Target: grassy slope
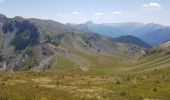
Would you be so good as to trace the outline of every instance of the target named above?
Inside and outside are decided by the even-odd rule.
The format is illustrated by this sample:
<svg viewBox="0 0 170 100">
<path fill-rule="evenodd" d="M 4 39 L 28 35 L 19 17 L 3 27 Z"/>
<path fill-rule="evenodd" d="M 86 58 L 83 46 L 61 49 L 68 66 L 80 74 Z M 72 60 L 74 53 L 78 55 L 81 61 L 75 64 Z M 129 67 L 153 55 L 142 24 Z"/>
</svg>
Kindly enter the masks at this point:
<svg viewBox="0 0 170 100">
<path fill-rule="evenodd" d="M 170 69 L 168 65 L 169 63 L 170 57 L 166 55 L 155 55 L 149 56 L 135 63 L 129 64 L 128 61 L 125 61 L 108 56 L 105 56 L 98 54 L 91 55 L 79 52 L 73 52 L 77 55 L 89 60 L 91 64 L 91 69 L 87 72 L 82 72 L 75 63 L 71 61 L 60 56 L 55 56 L 53 60 L 57 60 L 57 64 L 53 70 L 45 73 L 22 72 L 10 73 L 0 73 L 0 99 L 5 100 L 56 100 L 56 98 L 62 100 L 151 100 L 149 99 L 156 100 L 168 100 L 170 97 Z"/>
<path fill-rule="evenodd" d="M 128 70 L 129 72 L 138 73 L 140 72 L 143 73 L 152 71 L 156 69 L 163 69 L 170 66 L 170 55 L 159 54 L 157 55 L 152 55 L 144 58 L 139 61 L 138 62 L 131 65 L 127 68 L 125 69 Z"/>
</svg>

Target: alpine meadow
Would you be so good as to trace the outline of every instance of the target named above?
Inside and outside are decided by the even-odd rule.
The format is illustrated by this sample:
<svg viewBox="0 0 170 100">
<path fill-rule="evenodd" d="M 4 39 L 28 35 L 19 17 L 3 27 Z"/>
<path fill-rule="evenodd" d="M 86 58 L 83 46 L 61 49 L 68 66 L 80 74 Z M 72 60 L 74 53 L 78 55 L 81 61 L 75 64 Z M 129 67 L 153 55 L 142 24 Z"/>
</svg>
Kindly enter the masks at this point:
<svg viewBox="0 0 170 100">
<path fill-rule="evenodd" d="M 170 5 L 169 7 L 170 1 L 166 0 L 104 0 L 29 0 L 0 0 L 0 83 L 0 100 L 170 100 L 170 18 Z"/>
</svg>

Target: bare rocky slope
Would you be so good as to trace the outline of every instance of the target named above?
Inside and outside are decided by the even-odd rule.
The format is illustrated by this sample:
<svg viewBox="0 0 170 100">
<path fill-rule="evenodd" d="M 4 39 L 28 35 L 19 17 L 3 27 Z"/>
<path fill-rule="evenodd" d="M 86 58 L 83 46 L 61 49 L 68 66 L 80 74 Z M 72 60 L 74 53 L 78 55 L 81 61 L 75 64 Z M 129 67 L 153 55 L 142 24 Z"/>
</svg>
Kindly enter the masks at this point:
<svg viewBox="0 0 170 100">
<path fill-rule="evenodd" d="M 52 68 L 57 65 L 58 57 L 62 57 L 72 62 L 82 70 L 86 71 L 90 69 L 91 65 L 91 61 L 85 56 L 90 55 L 101 55 L 102 58 L 106 56 L 111 57 L 116 57 L 122 59 L 130 59 L 135 56 L 139 54 L 144 53 L 146 49 L 135 44 L 129 43 L 123 43 L 115 42 L 114 39 L 105 37 L 94 33 L 88 32 L 83 32 L 54 21 L 50 20 L 31 19 L 27 19 L 17 16 L 19 17 L 11 18 L 1 17 L 0 20 L 0 71 L 17 71 L 24 70 L 43 71 L 48 70 Z"/>
</svg>

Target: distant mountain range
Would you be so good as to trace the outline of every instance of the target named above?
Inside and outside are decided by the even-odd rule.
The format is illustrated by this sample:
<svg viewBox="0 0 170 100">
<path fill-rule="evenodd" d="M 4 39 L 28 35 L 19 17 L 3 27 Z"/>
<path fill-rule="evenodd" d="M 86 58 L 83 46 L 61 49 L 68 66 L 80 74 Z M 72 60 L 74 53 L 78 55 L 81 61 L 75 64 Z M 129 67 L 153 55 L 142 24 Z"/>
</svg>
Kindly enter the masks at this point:
<svg viewBox="0 0 170 100">
<path fill-rule="evenodd" d="M 29 70 L 38 71 L 47 70 L 55 66 L 63 66 L 56 63 L 55 59 L 59 56 L 71 62 L 76 66 L 83 70 L 88 70 L 91 65 L 102 63 L 94 61 L 93 64 L 89 57 L 101 56 L 102 57 L 115 57 L 115 59 L 131 59 L 132 57 L 139 56 L 135 54 L 143 54 L 149 46 L 138 38 L 126 36 L 126 37 L 114 39 L 115 38 L 102 36 L 88 30 L 90 29 L 83 25 L 80 25 L 76 28 L 71 25 L 71 26 L 66 25 L 50 20 L 33 19 L 31 18 L 26 19 L 19 16 L 12 18 L 8 18 L 3 15 L 0 18 L 0 70 L 12 71 L 25 70 Z M 112 29 L 112 27 L 105 26 L 102 30 L 108 29 Z M 94 26 L 93 28 L 96 28 L 97 31 L 99 28 Z M 122 39 L 125 40 L 127 41 L 122 41 Z"/>
<path fill-rule="evenodd" d="M 112 23 L 96 24 L 90 21 L 83 24 L 76 25 L 72 24 L 67 24 L 67 25 L 75 28 L 82 31 L 98 33 L 102 35 L 108 36 L 111 37 L 117 37 L 125 35 L 131 35 L 139 38 L 153 46 L 158 45 L 166 41 L 170 40 L 170 27 L 152 23 L 146 24 L 132 22 L 122 23 Z"/>
<path fill-rule="evenodd" d="M 167 41 L 170 40 L 170 27 L 167 27 L 163 28 L 156 30 L 152 32 L 150 32 L 139 37 L 140 38 L 143 40 L 149 42 L 147 43 L 154 45 L 152 46 L 158 45 Z"/>
</svg>

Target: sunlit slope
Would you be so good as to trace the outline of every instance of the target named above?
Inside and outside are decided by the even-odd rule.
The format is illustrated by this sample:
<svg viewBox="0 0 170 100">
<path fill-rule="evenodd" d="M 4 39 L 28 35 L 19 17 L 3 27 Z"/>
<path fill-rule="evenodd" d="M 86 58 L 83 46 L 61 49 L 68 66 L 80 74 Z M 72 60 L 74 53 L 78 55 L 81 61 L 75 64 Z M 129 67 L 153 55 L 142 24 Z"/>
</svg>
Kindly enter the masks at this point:
<svg viewBox="0 0 170 100">
<path fill-rule="evenodd" d="M 170 67 L 170 42 L 166 42 L 166 43 L 160 45 L 149 50 L 147 54 L 141 59 L 137 61 L 134 62 L 136 63 L 132 63 L 126 70 L 129 70 L 127 71 L 136 73 L 141 72 L 150 72 L 150 71 L 162 69 Z"/>
<path fill-rule="evenodd" d="M 125 59 L 124 57 L 127 56 L 129 56 L 122 52 L 117 52 L 117 54 L 107 55 L 106 55 L 99 53 L 79 52 L 81 51 L 70 51 L 70 53 L 58 54 L 55 55 L 52 60 L 53 64 L 53 68 L 49 70 L 53 72 L 60 72 L 58 73 L 65 72 L 74 72 L 83 73 L 81 72 L 88 74 L 106 74 L 119 73 L 121 71 L 122 67 L 127 66 L 125 65 L 129 64 L 129 60 L 127 59 L 131 59 L 130 57 Z"/>
</svg>

